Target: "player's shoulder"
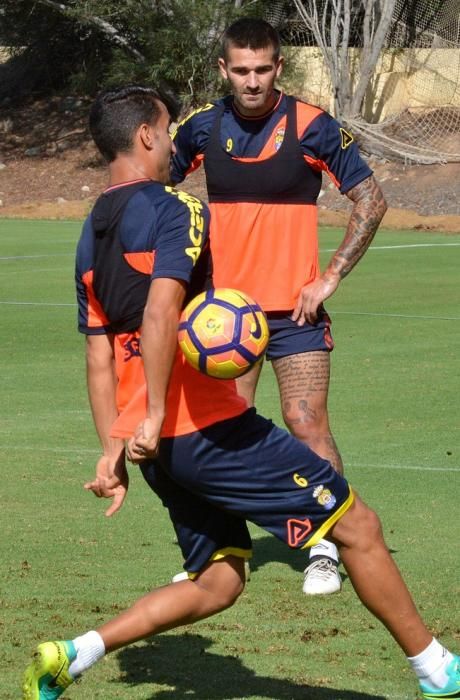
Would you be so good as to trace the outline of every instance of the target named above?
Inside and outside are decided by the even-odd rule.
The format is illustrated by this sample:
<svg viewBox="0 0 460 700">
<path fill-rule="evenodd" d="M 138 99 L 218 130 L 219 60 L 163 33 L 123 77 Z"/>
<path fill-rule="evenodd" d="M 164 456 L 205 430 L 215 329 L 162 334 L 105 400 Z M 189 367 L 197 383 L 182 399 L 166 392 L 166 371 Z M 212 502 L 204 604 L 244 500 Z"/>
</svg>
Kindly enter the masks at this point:
<svg viewBox="0 0 460 700">
<path fill-rule="evenodd" d="M 84 221 L 82 227 L 76 250 L 76 271 L 81 275 L 92 267 L 92 261 L 93 231 L 91 215 L 90 213 Z"/>
<path fill-rule="evenodd" d="M 328 121 L 332 119 L 331 115 L 319 106 L 311 103 L 299 97 L 292 97 L 295 101 L 296 105 L 297 120 L 299 125 L 305 128 L 315 120 L 320 119 L 323 121 Z"/>
<path fill-rule="evenodd" d="M 198 199 L 180 192 L 173 187 L 158 181 L 153 180 L 133 194 L 124 213 L 124 223 L 126 227 L 142 229 L 144 222 L 150 221 L 153 227 L 157 225 L 169 227 L 174 220 L 177 224 L 181 219 L 185 223 L 190 218 L 189 213 L 192 209 L 201 210 L 202 206 Z"/>
<path fill-rule="evenodd" d="M 201 129 L 207 125 L 212 123 L 214 119 L 222 100 L 218 99 L 195 108 L 188 112 L 176 125 L 171 135 L 173 140 L 178 131 L 183 129 L 186 127 L 193 130 Z"/>
<path fill-rule="evenodd" d="M 164 186 L 163 206 L 158 211 L 156 231 L 160 238 L 169 240 L 169 245 L 173 241 L 180 246 L 186 244 L 185 253 L 195 259 L 195 253 L 200 250 L 209 233 L 210 214 L 207 204 L 197 197 L 184 191 L 171 186 Z M 191 254 L 190 241 L 195 252 Z"/>
<path fill-rule="evenodd" d="M 134 191 L 128 202 L 126 211 L 129 213 L 130 218 L 141 219 L 151 215 L 152 211 L 161 206 L 165 197 L 165 185 L 158 181 L 153 180 L 148 182 L 142 187 Z"/>
<path fill-rule="evenodd" d="M 193 214 L 208 216 L 208 207 L 206 203 L 198 197 L 174 186 L 165 185 L 163 188 L 163 195 L 162 199 L 163 209 L 167 212 L 180 214 L 181 212 L 186 214 L 189 216 Z"/>
</svg>

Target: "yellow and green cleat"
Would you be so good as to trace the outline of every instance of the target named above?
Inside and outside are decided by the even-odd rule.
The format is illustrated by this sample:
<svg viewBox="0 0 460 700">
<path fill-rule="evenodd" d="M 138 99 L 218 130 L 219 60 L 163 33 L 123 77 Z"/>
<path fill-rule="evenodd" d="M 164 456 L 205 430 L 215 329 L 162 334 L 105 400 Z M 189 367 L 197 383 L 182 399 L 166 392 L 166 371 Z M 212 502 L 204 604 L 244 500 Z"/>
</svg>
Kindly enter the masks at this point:
<svg viewBox="0 0 460 700">
<path fill-rule="evenodd" d="M 65 689 L 73 683 L 75 679 L 69 674 L 69 667 L 76 657 L 76 651 L 72 641 L 51 641 L 40 644 L 34 654 L 33 661 L 26 670 L 23 678 L 22 695 L 22 700 L 55 700 L 61 696 Z"/>
</svg>

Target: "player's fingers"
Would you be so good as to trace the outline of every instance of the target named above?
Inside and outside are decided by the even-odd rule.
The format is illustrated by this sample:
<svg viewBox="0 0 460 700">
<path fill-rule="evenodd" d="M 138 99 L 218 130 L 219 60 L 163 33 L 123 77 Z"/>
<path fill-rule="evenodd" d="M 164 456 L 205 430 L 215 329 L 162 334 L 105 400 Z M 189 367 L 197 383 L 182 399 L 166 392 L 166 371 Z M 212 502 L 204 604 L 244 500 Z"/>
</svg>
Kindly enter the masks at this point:
<svg viewBox="0 0 460 700">
<path fill-rule="evenodd" d="M 308 312 L 306 312 L 304 316 L 304 324 L 305 322 L 311 325 L 313 325 L 314 324 L 316 319 L 314 313 L 310 311 Z"/>
<path fill-rule="evenodd" d="M 304 297 L 304 302 L 301 315 L 298 321 L 298 325 L 304 325 L 306 322 L 313 325 L 316 321 L 318 304 L 313 296 L 308 296 Z"/>
<path fill-rule="evenodd" d="M 119 476 L 115 475 L 111 475 L 110 477 L 106 477 L 103 482 L 101 486 L 103 491 L 111 495 L 113 490 L 120 486 L 120 480 Z"/>
<path fill-rule="evenodd" d="M 139 448 L 137 444 L 136 438 L 132 437 L 129 441 L 127 445 L 127 455 L 131 462 L 132 461 L 139 456 Z"/>
<path fill-rule="evenodd" d="M 309 324 L 315 324 L 318 318 L 318 312 L 319 304 L 317 303 L 312 303 L 306 315 L 306 319 Z"/>
<path fill-rule="evenodd" d="M 297 321 L 297 325 L 300 327 L 304 325 L 307 319 L 308 300 L 303 299 L 303 303 L 302 306 L 298 315 Z"/>
<path fill-rule="evenodd" d="M 135 457 L 147 458 L 151 458 L 156 455 L 158 446 L 156 441 L 152 439 L 142 439 L 134 438 L 133 445 L 132 443 L 131 450 Z"/>
<path fill-rule="evenodd" d="M 137 454 L 143 454 L 148 451 L 148 447 L 145 440 L 135 439 L 134 440 L 132 447 L 132 451 Z"/>
<path fill-rule="evenodd" d="M 142 462 L 146 459 L 145 455 L 141 455 L 135 450 L 134 446 L 128 445 L 126 453 L 127 457 L 128 460 L 133 464 L 138 464 Z"/>
<path fill-rule="evenodd" d="M 114 500 L 109 508 L 105 511 L 105 515 L 106 517 L 110 517 L 114 515 L 120 508 L 121 507 L 121 503 L 116 503 L 115 500 Z"/>
<path fill-rule="evenodd" d="M 141 461 L 145 460 L 145 455 L 141 455 L 136 451 L 130 451 L 128 454 L 128 458 L 131 463 L 133 464 L 137 464 Z"/>
<path fill-rule="evenodd" d="M 107 509 L 105 513 L 106 517 L 110 517 L 116 513 L 122 507 L 126 493 L 126 492 L 122 493 L 115 493 L 111 506 Z"/>
<path fill-rule="evenodd" d="M 303 302 L 302 295 L 300 295 L 297 301 L 297 303 L 291 315 L 291 320 L 296 321 L 298 320 L 303 308 Z"/>
<path fill-rule="evenodd" d="M 84 486 L 85 489 L 93 492 L 95 496 L 99 498 L 102 496 L 101 492 L 101 488 L 99 483 L 96 479 L 95 481 L 85 483 Z"/>
</svg>

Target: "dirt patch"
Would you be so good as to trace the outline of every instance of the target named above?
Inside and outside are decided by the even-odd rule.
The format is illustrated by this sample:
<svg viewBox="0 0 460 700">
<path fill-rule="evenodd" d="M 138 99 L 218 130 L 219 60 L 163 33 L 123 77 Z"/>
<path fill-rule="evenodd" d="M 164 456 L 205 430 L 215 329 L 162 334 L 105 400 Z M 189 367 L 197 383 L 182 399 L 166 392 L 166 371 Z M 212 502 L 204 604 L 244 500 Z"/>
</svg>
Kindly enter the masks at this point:
<svg viewBox="0 0 460 700">
<path fill-rule="evenodd" d="M 84 166 L 74 155 L 57 159 L 35 160 L 25 159 L 15 161 L 0 172 L 0 217 L 11 218 L 81 220 L 86 216 L 95 200 L 106 184 L 106 173 L 103 167 Z M 460 232 L 460 215 L 439 213 L 438 200 L 445 192 L 434 172 L 430 191 L 434 213 L 428 215 L 412 209 L 389 207 L 380 228 L 451 232 Z M 326 192 L 319 202 L 319 224 L 342 227 L 346 226 L 351 208 L 350 201 L 335 192 Z M 194 173 L 182 187 L 206 200 L 206 193 L 203 173 Z M 387 186 L 381 183 L 390 206 L 392 198 Z M 418 189 L 412 196 L 423 199 Z M 427 200 L 425 196 L 423 210 L 427 211 Z M 458 174 L 453 182 L 460 183 Z M 406 195 L 411 189 L 405 186 Z M 443 166 L 430 166 L 436 169 Z"/>
<path fill-rule="evenodd" d="M 80 220 L 85 217 L 99 193 L 104 189 L 107 179 L 106 170 L 89 137 L 86 125 L 87 101 L 75 97 L 30 104 L 19 111 L 12 108 L 0 108 L 1 149 L 0 154 L 0 217 L 15 218 L 63 219 Z M 383 188 L 389 207 L 382 224 L 383 228 L 434 230 L 449 232 L 460 232 L 460 163 L 432 165 L 407 165 L 379 160 L 371 157 L 369 163 Z M 323 180 L 323 188 L 318 203 L 320 224 L 342 226 L 346 225 L 351 207 L 349 200 L 339 194 L 326 175 Z M 184 188 L 200 197 L 207 199 L 203 173 L 201 169 L 187 179 Z"/>
</svg>

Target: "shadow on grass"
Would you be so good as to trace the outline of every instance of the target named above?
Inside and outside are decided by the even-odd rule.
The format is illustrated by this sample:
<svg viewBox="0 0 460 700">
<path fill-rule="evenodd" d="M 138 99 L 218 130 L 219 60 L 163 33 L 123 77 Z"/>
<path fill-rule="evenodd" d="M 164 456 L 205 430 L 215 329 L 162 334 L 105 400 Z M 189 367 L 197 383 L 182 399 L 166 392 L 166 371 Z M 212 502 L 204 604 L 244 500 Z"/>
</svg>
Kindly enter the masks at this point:
<svg viewBox="0 0 460 700">
<path fill-rule="evenodd" d="M 256 572 L 265 565 L 275 561 L 287 564 L 295 571 L 302 573 L 308 564 L 309 550 L 294 550 L 289 548 L 282 542 L 274 537 L 267 535 L 253 540 L 253 556 L 250 562 L 251 572 Z M 348 578 L 342 566 L 341 571 L 342 580 L 346 581 Z M 389 549 L 391 554 L 397 553 L 397 550 Z"/>
<path fill-rule="evenodd" d="M 253 556 L 250 562 L 251 573 L 255 573 L 266 565 L 275 562 L 280 562 L 287 565 L 293 570 L 299 572 L 300 577 L 308 564 L 309 550 L 290 549 L 287 545 L 271 535 L 266 535 L 261 537 L 253 539 Z M 342 565 L 340 571 L 343 582 L 347 581 L 348 577 Z M 398 550 L 390 549 L 390 554 L 395 554 Z"/>
<path fill-rule="evenodd" d="M 269 534 L 261 537 L 253 540 L 253 556 L 250 562 L 251 571 L 255 572 L 263 566 L 272 562 L 279 562 L 284 563 L 294 570 L 302 573 L 308 562 L 309 550 L 304 550 L 290 549 L 287 545 Z"/>
<path fill-rule="evenodd" d="M 213 644 L 211 639 L 200 635 L 186 632 L 180 636 L 166 635 L 147 641 L 145 645 L 128 647 L 120 651 L 117 656 L 123 678 L 116 683 L 125 683 L 133 687 L 139 684 L 152 683 L 158 686 L 168 686 L 159 689 L 151 696 L 152 700 L 182 700 L 187 697 L 197 700 L 227 700 L 239 698 L 257 697 L 278 700 L 386 700 L 383 696 L 326 687 L 313 687 L 290 680 L 267 676 L 257 675 L 237 657 L 214 654 L 207 649 Z M 275 658 L 274 665 L 279 661 Z"/>
</svg>

